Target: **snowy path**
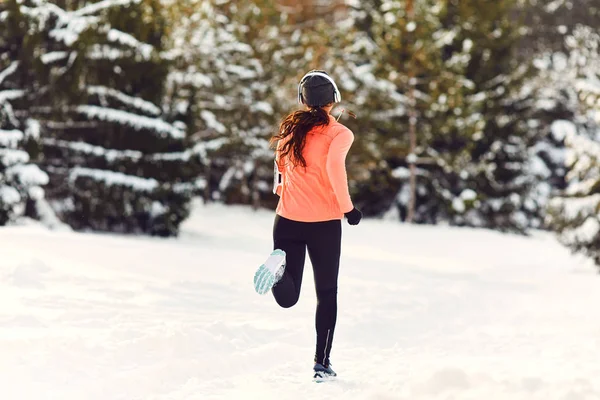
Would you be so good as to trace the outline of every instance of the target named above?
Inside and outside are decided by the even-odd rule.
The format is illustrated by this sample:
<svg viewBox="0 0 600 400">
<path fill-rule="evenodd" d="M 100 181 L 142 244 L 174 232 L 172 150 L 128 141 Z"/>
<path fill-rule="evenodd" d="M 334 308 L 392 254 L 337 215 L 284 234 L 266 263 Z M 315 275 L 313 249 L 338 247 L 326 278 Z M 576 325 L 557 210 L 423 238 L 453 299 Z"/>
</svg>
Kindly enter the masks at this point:
<svg viewBox="0 0 600 400">
<path fill-rule="evenodd" d="M 428 399 L 524 399 L 597 400 L 600 396 L 600 278 L 588 263 L 571 255 L 546 234 L 525 238 L 485 231 L 439 227 L 409 227 L 389 222 L 367 221 L 356 227 L 344 226 L 344 244 L 339 295 L 339 317 L 332 359 L 341 379 L 324 385 L 310 382 L 314 342 L 314 292 L 309 263 L 299 304 L 291 310 L 278 309 L 270 294 L 262 297 L 253 293 L 251 276 L 270 250 L 271 213 L 215 206 L 199 208 L 185 226 L 182 238 L 169 240 L 89 234 L 51 233 L 35 226 L 0 228 L 0 396 L 1 400 L 224 399 Z"/>
</svg>

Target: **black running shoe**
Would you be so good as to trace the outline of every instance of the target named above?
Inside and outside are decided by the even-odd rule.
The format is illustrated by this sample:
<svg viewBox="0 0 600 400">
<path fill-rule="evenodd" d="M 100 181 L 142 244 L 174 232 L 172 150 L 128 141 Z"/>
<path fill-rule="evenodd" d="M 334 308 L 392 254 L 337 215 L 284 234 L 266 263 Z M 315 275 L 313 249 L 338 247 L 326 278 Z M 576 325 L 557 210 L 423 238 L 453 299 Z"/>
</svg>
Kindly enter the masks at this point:
<svg viewBox="0 0 600 400">
<path fill-rule="evenodd" d="M 338 375 L 332 370 L 331 365 L 325 366 L 319 363 L 315 363 L 313 370 L 314 372 L 314 379 L 317 380 L 322 380 L 335 377 Z"/>
</svg>

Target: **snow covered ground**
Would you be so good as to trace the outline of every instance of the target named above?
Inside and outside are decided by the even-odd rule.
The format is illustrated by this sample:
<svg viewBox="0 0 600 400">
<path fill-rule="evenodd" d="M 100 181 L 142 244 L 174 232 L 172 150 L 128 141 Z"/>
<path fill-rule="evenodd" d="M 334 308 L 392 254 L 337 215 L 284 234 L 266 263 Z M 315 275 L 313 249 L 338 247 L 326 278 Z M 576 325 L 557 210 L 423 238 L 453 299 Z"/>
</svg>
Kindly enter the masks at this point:
<svg viewBox="0 0 600 400">
<path fill-rule="evenodd" d="M 332 358 L 339 380 L 318 385 L 310 380 L 314 343 L 314 291 L 308 269 L 299 305 L 289 310 L 279 309 L 270 294 L 261 297 L 253 292 L 252 280 L 255 269 L 271 250 L 271 212 L 219 206 L 198 206 L 178 239 L 160 239 L 50 231 L 32 225 L 0 229 L 0 396 L 1 400 L 44 399 L 70 400 L 155 399 L 418 399 L 542 399 L 579 400 L 600 398 L 600 277 L 587 261 L 571 255 L 550 236 L 541 234 L 526 238 L 479 230 L 438 227 L 412 227 L 390 222 L 368 220 L 353 228 L 345 224 L 339 295 L 339 316 Z"/>
</svg>

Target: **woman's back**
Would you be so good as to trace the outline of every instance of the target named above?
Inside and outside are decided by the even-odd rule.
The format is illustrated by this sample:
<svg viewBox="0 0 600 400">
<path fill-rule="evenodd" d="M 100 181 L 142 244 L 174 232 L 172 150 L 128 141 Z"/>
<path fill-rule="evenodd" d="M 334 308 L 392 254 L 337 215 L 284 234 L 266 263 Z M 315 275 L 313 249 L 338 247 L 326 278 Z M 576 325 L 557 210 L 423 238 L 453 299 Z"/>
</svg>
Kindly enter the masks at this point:
<svg viewBox="0 0 600 400">
<path fill-rule="evenodd" d="M 281 196 L 277 209 L 277 214 L 292 220 L 304 222 L 326 221 L 343 218 L 343 214 L 350 211 L 353 207 L 348 190 L 345 163 L 345 157 L 353 141 L 353 134 L 348 128 L 336 121 L 333 117 L 329 115 L 329 125 L 315 127 L 308 132 L 302 154 L 306 163 L 306 167 L 299 165 L 295 166 L 289 159 L 289 155 L 278 160 L 278 166 L 283 176 L 283 184 L 278 192 Z M 278 147 L 285 143 L 281 142 Z"/>
</svg>

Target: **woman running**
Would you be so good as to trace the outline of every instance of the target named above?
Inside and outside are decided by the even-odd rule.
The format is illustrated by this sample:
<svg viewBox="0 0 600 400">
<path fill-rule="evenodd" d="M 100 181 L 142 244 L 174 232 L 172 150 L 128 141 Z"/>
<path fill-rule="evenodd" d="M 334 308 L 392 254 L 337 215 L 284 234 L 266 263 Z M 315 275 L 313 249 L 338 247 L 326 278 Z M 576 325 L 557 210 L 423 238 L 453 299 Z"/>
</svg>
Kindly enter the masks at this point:
<svg viewBox="0 0 600 400">
<path fill-rule="evenodd" d="M 306 249 L 312 264 L 317 297 L 316 320 L 316 349 L 314 361 L 314 378 L 324 378 L 336 376 L 330 365 L 330 356 L 337 314 L 337 292 L 341 242 L 341 220 L 345 215 L 350 225 L 359 224 L 363 214 L 354 207 L 349 194 L 345 163 L 345 159 L 354 139 L 352 132 L 330 115 L 333 105 L 342 99 L 334 80 L 323 71 L 312 70 L 303 77 L 298 87 L 298 101 L 306 106 L 305 110 L 296 111 L 286 117 L 280 125 L 279 134 L 272 137 L 271 143 L 276 146 L 274 192 L 280 196 L 273 228 L 274 249 L 267 261 L 259 268 L 254 277 L 255 290 L 262 295 L 271 290 L 280 307 L 289 308 L 296 304 L 299 298 L 305 261 Z"/>
</svg>

